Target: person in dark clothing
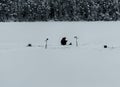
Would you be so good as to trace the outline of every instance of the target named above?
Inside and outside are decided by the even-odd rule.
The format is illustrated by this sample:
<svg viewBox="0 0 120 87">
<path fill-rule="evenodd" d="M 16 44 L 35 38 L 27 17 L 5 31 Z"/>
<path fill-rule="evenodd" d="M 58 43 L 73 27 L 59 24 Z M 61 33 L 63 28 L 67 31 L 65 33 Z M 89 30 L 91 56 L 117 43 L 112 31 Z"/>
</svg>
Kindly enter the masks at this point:
<svg viewBox="0 0 120 87">
<path fill-rule="evenodd" d="M 27 47 L 32 47 L 32 44 L 28 44 Z"/>
<path fill-rule="evenodd" d="M 67 45 L 67 42 L 66 37 L 63 37 L 61 40 L 61 45 L 64 45 L 62 46 Z"/>
</svg>

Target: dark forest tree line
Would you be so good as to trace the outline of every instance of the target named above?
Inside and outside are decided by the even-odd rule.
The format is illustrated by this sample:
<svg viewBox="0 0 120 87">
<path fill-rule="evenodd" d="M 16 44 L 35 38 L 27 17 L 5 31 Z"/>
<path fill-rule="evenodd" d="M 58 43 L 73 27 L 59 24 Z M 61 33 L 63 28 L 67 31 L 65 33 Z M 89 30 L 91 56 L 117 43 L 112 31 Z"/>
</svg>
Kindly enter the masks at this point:
<svg viewBox="0 0 120 87">
<path fill-rule="evenodd" d="M 57 21 L 113 21 L 120 20 L 120 3 L 119 1 L 115 2 L 115 0 L 0 0 L 0 20 L 1 22 L 10 21 L 50 21 L 52 20 Z"/>
</svg>

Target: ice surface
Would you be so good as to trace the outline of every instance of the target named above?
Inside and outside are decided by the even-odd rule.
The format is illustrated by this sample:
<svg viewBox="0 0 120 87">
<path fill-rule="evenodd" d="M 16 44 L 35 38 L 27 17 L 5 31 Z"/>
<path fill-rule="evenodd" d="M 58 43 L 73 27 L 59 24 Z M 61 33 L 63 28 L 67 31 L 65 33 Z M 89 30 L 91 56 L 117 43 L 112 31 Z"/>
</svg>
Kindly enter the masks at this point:
<svg viewBox="0 0 120 87">
<path fill-rule="evenodd" d="M 50 22 L 18 23 L 14 23 L 10 22 L 12 23 L 0 23 L 0 87 L 120 87 L 120 68 L 119 70 L 120 64 L 120 31 L 119 26 L 120 28 L 120 22 Z M 60 46 L 60 39 L 65 36 L 66 36 L 69 42 L 71 42 L 74 44 L 71 46 L 66 46 L 64 47 Z M 74 36 L 78 37 L 79 46 L 77 48 L 75 45 L 75 41 Z M 47 38 L 49 38 L 48 43 L 48 48 L 44 50 L 45 40 Z M 30 42 L 34 46 L 32 47 L 26 47 Z M 108 46 L 108 48 L 103 48 L 104 44 Z"/>
</svg>

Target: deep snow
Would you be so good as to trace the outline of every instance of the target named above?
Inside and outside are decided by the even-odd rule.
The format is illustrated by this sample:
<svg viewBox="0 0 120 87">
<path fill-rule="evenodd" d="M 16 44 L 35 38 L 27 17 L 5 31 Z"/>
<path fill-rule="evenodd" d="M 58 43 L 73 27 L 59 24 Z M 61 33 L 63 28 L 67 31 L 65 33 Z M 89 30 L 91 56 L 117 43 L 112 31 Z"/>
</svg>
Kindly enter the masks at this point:
<svg viewBox="0 0 120 87">
<path fill-rule="evenodd" d="M 119 41 L 120 33 L 120 22 L 50 22 L 18 23 L 14 23 L 10 22 L 12 23 L 0 23 L 0 87 L 120 87 L 120 68 L 119 70 L 120 64 L 120 39 Z M 64 36 L 68 37 L 69 42 L 73 42 L 73 45 L 64 47 L 60 46 L 60 39 Z M 78 36 L 79 40 L 78 38 L 79 45 L 77 48 L 75 45 L 75 41 L 74 36 Z M 45 41 L 46 38 L 49 38 L 48 43 L 48 49 L 44 49 Z M 28 43 L 32 43 L 33 47 L 26 47 Z M 107 44 L 109 48 L 105 49 L 104 50 L 103 45 Z"/>
</svg>

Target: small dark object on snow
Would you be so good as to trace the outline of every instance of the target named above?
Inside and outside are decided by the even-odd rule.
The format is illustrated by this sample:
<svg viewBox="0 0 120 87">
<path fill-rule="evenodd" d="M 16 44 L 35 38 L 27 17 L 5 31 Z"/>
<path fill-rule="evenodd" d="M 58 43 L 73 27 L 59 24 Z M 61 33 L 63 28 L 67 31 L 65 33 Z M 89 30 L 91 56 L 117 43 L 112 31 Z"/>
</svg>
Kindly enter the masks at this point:
<svg viewBox="0 0 120 87">
<path fill-rule="evenodd" d="M 46 38 L 46 41 L 50 39 Z"/>
<path fill-rule="evenodd" d="M 61 45 L 66 45 L 67 43 L 66 37 L 63 37 L 61 40 Z"/>
<path fill-rule="evenodd" d="M 104 45 L 104 48 L 108 48 L 107 45 Z"/>
<path fill-rule="evenodd" d="M 72 45 L 72 43 L 69 43 L 69 45 Z"/>
<path fill-rule="evenodd" d="M 46 41 L 45 48 L 46 50 L 47 48 L 47 41 L 50 39 L 46 38 L 45 43 Z"/>
<path fill-rule="evenodd" d="M 28 44 L 27 47 L 32 47 L 32 44 Z"/>
</svg>

